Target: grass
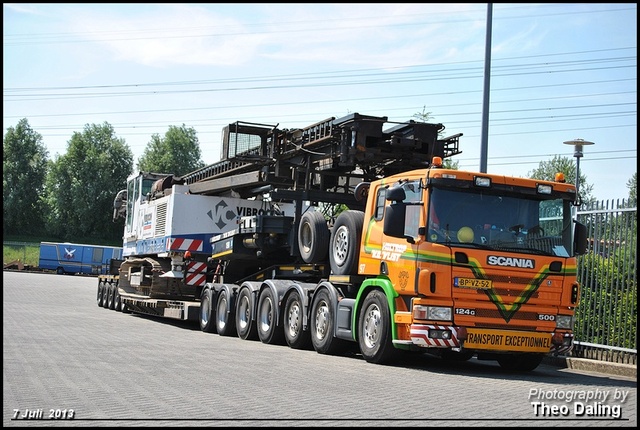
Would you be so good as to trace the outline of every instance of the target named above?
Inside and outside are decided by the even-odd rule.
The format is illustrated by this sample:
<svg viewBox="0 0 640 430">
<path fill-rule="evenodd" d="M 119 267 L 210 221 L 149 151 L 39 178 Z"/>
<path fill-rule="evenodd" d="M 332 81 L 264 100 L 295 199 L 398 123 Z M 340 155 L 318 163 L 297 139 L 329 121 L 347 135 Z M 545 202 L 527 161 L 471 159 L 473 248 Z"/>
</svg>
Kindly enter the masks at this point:
<svg viewBox="0 0 640 430">
<path fill-rule="evenodd" d="M 13 242 L 9 245 L 3 242 L 3 266 L 8 263 L 19 261 L 25 265 L 33 267 L 38 267 L 39 261 L 39 242 L 32 243 L 22 242 Z"/>
<path fill-rule="evenodd" d="M 61 240 L 53 237 L 41 236 L 33 236 L 11 235 L 8 234 L 3 237 L 3 266 L 11 262 L 19 261 L 26 266 L 33 268 L 37 268 L 39 263 L 39 254 L 40 242 L 67 242 L 113 246 L 122 246 L 121 242 L 117 243 L 89 238 L 85 239 L 81 238 L 77 240 Z"/>
</svg>

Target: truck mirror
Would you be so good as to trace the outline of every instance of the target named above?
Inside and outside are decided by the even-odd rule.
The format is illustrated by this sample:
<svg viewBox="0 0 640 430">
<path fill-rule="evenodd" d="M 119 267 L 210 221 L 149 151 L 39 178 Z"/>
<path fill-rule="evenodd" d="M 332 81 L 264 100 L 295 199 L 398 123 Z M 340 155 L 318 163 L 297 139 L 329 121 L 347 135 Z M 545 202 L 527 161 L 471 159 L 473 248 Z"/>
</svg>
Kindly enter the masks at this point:
<svg viewBox="0 0 640 430">
<path fill-rule="evenodd" d="M 406 199 L 406 194 L 403 188 L 399 187 L 392 187 L 388 189 L 387 190 L 386 194 L 386 198 L 389 202 L 390 201 L 400 202 Z M 404 221 L 404 216 L 403 219 Z"/>
<path fill-rule="evenodd" d="M 393 203 L 386 208 L 384 218 L 383 233 L 388 236 L 396 237 L 400 238 L 405 237 L 404 229 L 405 227 L 406 204 L 402 203 Z M 403 192 L 405 192 L 401 189 L 399 190 Z"/>
<path fill-rule="evenodd" d="M 583 255 L 587 252 L 588 246 L 587 229 L 586 225 L 579 222 L 575 221 L 574 236 L 574 253 L 577 255 Z"/>
</svg>

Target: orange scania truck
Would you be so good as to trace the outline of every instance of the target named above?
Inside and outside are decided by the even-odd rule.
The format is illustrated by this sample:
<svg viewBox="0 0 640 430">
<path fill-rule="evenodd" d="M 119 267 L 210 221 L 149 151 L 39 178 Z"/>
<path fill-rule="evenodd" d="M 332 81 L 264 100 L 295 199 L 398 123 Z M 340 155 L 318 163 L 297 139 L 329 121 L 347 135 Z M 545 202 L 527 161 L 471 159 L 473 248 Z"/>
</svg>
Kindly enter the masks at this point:
<svg viewBox="0 0 640 430">
<path fill-rule="evenodd" d="M 141 172 L 130 177 L 126 188 L 116 196 L 114 218 L 125 217 L 124 260 L 107 275 L 99 276 L 97 305 L 121 311 L 198 321 L 202 331 L 331 354 L 340 353 L 355 341 L 364 359 L 372 363 L 391 363 L 401 350 L 430 352 L 448 360 L 495 360 L 507 370 L 533 371 L 546 355 L 567 353 L 572 347 L 574 317 L 580 294 L 575 257 L 587 251 L 586 227 L 575 220 L 576 188 L 563 180 L 547 181 L 443 168 L 443 158 L 459 153 L 457 135 L 441 139 L 442 125 L 408 121 L 383 130 L 387 118 L 354 114 L 341 118 L 330 118 L 303 129 L 279 130 L 274 126 L 237 122 L 224 128 L 222 162 L 181 177 Z"/>
</svg>

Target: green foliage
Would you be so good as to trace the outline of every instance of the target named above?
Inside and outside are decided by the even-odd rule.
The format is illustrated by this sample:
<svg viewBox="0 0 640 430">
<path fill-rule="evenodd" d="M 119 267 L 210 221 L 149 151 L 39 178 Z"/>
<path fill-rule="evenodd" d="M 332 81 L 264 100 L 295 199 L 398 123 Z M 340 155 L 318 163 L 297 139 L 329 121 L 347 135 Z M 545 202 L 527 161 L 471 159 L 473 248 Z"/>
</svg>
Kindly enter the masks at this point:
<svg viewBox="0 0 640 430">
<path fill-rule="evenodd" d="M 9 245 L 3 244 L 3 265 L 14 262 L 19 261 L 24 264 L 33 268 L 38 267 L 39 261 L 39 242 L 27 245 Z"/>
<path fill-rule="evenodd" d="M 455 161 L 450 158 L 445 158 L 443 161 L 443 168 L 457 170 L 459 170 L 459 162 L 460 161 L 456 160 Z"/>
<path fill-rule="evenodd" d="M 156 134 L 152 135 L 152 138 L 138 162 L 138 169 L 142 171 L 161 173 L 169 173 L 179 176 L 186 174 L 205 166 L 201 158 L 201 153 L 196 131 L 192 128 L 187 128 L 184 124 L 180 127 L 171 126 L 163 138 Z"/>
<path fill-rule="evenodd" d="M 67 153 L 50 162 L 45 191 L 48 217 L 46 221 L 49 233 L 68 241 L 77 241 L 79 237 L 90 237 L 104 239 L 113 239 L 122 237 L 123 224 L 112 222 L 113 199 L 117 192 L 125 186 L 127 178 L 132 171 L 133 161 L 132 152 L 122 139 L 116 137 L 112 126 L 105 122 L 101 125 L 86 125 L 82 133 L 75 132 L 68 144 Z"/>
<path fill-rule="evenodd" d="M 629 202 L 628 202 L 630 207 L 636 207 L 637 205 L 637 172 L 633 174 L 633 175 L 627 182 L 627 184 L 626 184 L 629 189 Z"/>
<path fill-rule="evenodd" d="M 527 173 L 527 177 L 543 180 L 554 181 L 556 173 L 560 172 L 564 174 L 567 183 L 575 184 L 576 172 L 577 168 L 576 163 L 572 158 L 556 155 L 549 161 L 541 161 L 537 168 Z M 580 177 L 579 192 L 583 203 L 590 203 L 596 200 L 592 195 L 593 185 L 588 183 L 585 175 L 580 171 Z"/>
<path fill-rule="evenodd" d="M 10 234 L 37 234 L 43 231 L 43 205 L 42 196 L 45 178 L 48 153 L 42 141 L 42 136 L 31 129 L 27 120 L 22 118 L 15 128 L 9 127 L 3 141 L 3 235 Z"/>
<path fill-rule="evenodd" d="M 423 106 L 422 112 L 418 112 L 413 115 L 413 118 L 417 119 L 418 121 L 427 123 L 432 118 L 431 116 L 431 112 L 427 112 L 426 110 L 426 106 Z"/>
<path fill-rule="evenodd" d="M 577 339 L 597 344 L 610 345 L 635 349 L 636 345 L 634 341 L 637 325 L 637 288 L 636 267 L 636 240 L 632 243 L 624 244 L 607 256 L 600 255 L 592 252 L 582 257 L 581 265 L 586 268 L 583 272 L 587 278 L 581 280 L 581 297 L 576 316 L 576 327 L 575 334 Z"/>
</svg>

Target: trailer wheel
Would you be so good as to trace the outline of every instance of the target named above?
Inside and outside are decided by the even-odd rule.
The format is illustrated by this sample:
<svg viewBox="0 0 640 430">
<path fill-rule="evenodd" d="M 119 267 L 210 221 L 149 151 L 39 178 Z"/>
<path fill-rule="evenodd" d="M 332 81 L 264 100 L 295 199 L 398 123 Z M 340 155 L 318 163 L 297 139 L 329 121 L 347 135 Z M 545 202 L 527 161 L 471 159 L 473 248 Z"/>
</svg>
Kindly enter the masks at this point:
<svg viewBox="0 0 640 430">
<path fill-rule="evenodd" d="M 364 221 L 364 212 L 352 210 L 348 210 L 341 213 L 336 220 L 331 234 L 330 243 L 330 267 L 334 274 L 339 275 L 343 275 L 356 274 L 360 243 Z"/>
<path fill-rule="evenodd" d="M 311 338 L 314 349 L 321 354 L 337 354 L 343 352 L 346 347 L 346 342 L 345 340 L 334 337 L 334 330 L 336 319 L 334 311 L 334 307 L 330 296 L 326 289 L 321 289 L 314 298 L 311 315 L 310 330 Z"/>
<path fill-rule="evenodd" d="M 358 341 L 360 349 L 364 359 L 368 362 L 378 364 L 384 364 L 392 361 L 396 351 L 392 342 L 391 323 L 391 319 L 389 307 L 385 294 L 380 290 L 373 290 L 368 293 L 363 302 L 361 311 L 358 320 Z"/>
<path fill-rule="evenodd" d="M 298 245 L 301 256 L 304 262 L 309 263 L 318 263 L 325 260 L 329 250 L 330 232 L 325 219 L 321 212 L 313 210 L 309 210 L 301 217 L 298 234 Z"/>
<path fill-rule="evenodd" d="M 283 339 L 284 335 L 282 325 L 277 324 L 278 317 L 277 312 L 277 303 L 272 290 L 266 287 L 261 293 L 259 297 L 257 313 L 257 326 L 258 336 L 263 343 L 268 344 L 284 344 Z"/>
<path fill-rule="evenodd" d="M 56 271 L 57 274 L 60 275 L 64 275 L 65 273 L 64 269 L 62 268 L 64 267 L 58 267 Z"/>
<path fill-rule="evenodd" d="M 115 289 L 113 284 L 109 284 L 108 292 L 109 292 L 107 300 L 107 308 L 111 310 L 115 310 Z"/>
<path fill-rule="evenodd" d="M 204 288 L 201 294 L 201 298 L 200 313 L 199 318 L 201 331 L 209 333 L 215 333 L 216 329 L 215 322 L 216 322 L 214 317 L 215 313 L 213 298 L 213 291 L 209 288 Z"/>
<path fill-rule="evenodd" d="M 296 349 L 311 349 L 311 339 L 309 331 L 303 330 L 304 310 L 303 303 L 299 293 L 297 291 L 293 291 L 287 298 L 284 310 L 284 334 L 285 340 L 289 347 Z"/>
<path fill-rule="evenodd" d="M 236 335 L 234 311 L 231 306 L 231 300 L 226 289 L 222 289 L 218 295 L 215 314 L 216 316 L 216 329 L 219 335 L 224 336 L 232 336 Z"/>
<path fill-rule="evenodd" d="M 254 317 L 253 312 L 253 304 L 251 298 L 252 292 L 247 288 L 242 288 L 240 291 L 236 300 L 236 309 L 235 316 L 237 335 L 244 340 L 257 340 L 258 338 L 256 325 L 253 321 Z"/>
<path fill-rule="evenodd" d="M 99 306 L 105 308 L 109 307 L 108 306 L 108 297 L 109 293 L 108 284 L 105 283 L 103 287 L 103 289 Z"/>
<path fill-rule="evenodd" d="M 104 284 L 102 280 L 99 280 L 98 284 L 97 293 L 97 303 L 98 307 L 101 307 L 103 291 L 104 289 Z"/>
<path fill-rule="evenodd" d="M 521 354 L 508 354 L 497 358 L 499 365 L 505 370 L 522 372 L 531 371 L 538 367 L 544 358 L 544 354 L 525 353 Z"/>
<path fill-rule="evenodd" d="M 118 285 L 116 283 L 114 286 L 115 297 L 114 302 L 114 309 L 118 312 L 122 312 L 122 301 L 121 297 L 119 293 Z"/>
</svg>

